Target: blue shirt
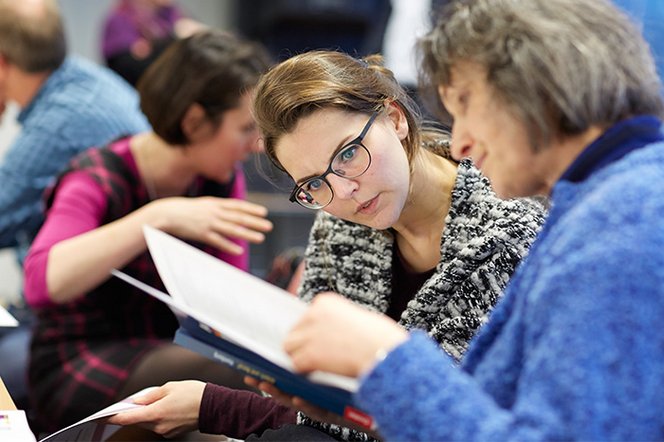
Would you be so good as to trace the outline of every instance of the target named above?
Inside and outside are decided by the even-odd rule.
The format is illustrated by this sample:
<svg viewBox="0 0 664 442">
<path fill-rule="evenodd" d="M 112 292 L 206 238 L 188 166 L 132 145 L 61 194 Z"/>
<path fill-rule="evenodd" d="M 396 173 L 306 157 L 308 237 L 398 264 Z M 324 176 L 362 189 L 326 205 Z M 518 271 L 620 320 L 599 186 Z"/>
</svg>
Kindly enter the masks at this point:
<svg viewBox="0 0 664 442">
<path fill-rule="evenodd" d="M 638 117 L 619 123 L 590 145 L 556 184 L 552 193 L 552 208 L 540 235 L 513 277 L 486 326 L 476 336 L 464 358 L 461 371 L 420 331 L 394 350 L 364 378 L 356 401 L 377 419 L 381 433 L 389 440 L 657 440 L 664 440 L 664 333 L 661 328 L 664 309 L 664 145 L 660 121 L 650 117 Z"/>
<path fill-rule="evenodd" d="M 9 148 L 0 167 L 0 247 L 18 247 L 19 256 L 23 255 L 44 220 L 42 198 L 43 191 L 73 156 L 91 146 L 101 146 L 118 137 L 149 130 L 147 120 L 140 111 L 137 93 L 118 76 L 109 70 L 82 59 L 69 58 L 51 74 L 33 99 L 18 115 L 18 121 L 22 127 L 16 139 Z"/>
</svg>

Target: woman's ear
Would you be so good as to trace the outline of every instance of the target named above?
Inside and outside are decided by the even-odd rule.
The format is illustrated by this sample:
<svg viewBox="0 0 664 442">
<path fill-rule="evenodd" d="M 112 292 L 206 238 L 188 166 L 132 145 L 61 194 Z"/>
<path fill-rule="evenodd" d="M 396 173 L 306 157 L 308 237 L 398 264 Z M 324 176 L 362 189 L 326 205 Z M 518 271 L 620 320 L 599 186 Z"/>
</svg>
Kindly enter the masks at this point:
<svg viewBox="0 0 664 442">
<path fill-rule="evenodd" d="M 193 103 L 186 112 L 181 122 L 181 126 L 182 130 L 189 142 L 191 144 L 205 140 L 210 134 L 211 125 L 204 108 L 199 103 Z"/>
<path fill-rule="evenodd" d="M 409 130 L 408 122 L 406 118 L 405 114 L 400 105 L 394 101 L 388 101 L 385 105 L 386 110 L 388 116 L 394 127 L 398 137 L 402 142 L 408 136 Z"/>
</svg>

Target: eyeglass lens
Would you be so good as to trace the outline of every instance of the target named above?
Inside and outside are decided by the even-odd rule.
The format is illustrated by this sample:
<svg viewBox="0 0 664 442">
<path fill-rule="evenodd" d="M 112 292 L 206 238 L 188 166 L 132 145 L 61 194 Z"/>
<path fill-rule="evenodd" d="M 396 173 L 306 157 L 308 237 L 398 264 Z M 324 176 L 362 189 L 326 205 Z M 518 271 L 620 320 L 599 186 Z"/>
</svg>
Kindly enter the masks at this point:
<svg viewBox="0 0 664 442">
<path fill-rule="evenodd" d="M 370 164 L 370 155 L 366 147 L 360 144 L 351 144 L 346 147 L 336 154 L 331 163 L 329 172 L 344 178 L 354 178 L 363 174 L 368 168 Z M 325 206 L 330 203 L 333 197 L 333 192 L 329 184 L 325 179 L 326 174 L 320 177 L 316 177 L 304 182 L 298 189 L 295 196 L 296 200 L 302 205 L 309 208 L 320 208 Z"/>
</svg>

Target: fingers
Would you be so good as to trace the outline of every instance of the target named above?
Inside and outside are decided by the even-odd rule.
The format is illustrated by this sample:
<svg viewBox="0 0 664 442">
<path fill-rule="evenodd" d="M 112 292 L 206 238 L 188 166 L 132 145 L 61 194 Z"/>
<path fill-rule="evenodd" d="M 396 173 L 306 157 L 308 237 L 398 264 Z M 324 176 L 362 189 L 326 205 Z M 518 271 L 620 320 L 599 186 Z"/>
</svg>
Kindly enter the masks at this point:
<svg viewBox="0 0 664 442">
<path fill-rule="evenodd" d="M 267 208 L 259 204 L 253 203 L 245 200 L 229 198 L 224 199 L 222 198 L 215 198 L 219 201 L 222 206 L 236 211 L 240 211 L 253 216 L 263 218 L 267 216 L 268 212 Z"/>
<path fill-rule="evenodd" d="M 236 244 L 233 240 L 247 241 L 253 243 L 262 243 L 265 239 L 265 233 L 271 231 L 273 227 L 272 223 L 265 218 L 267 210 L 264 206 L 237 199 L 229 199 L 213 197 L 199 197 L 195 198 L 179 197 L 171 197 L 149 203 L 145 212 L 150 224 L 178 237 L 204 242 L 223 251 L 236 255 L 242 254 L 243 250 L 240 245 Z"/>
<path fill-rule="evenodd" d="M 389 318 L 358 306 L 338 295 L 329 293 L 321 293 L 315 297 L 308 309 L 284 340 L 283 347 L 290 357 L 296 370 L 300 372 L 308 372 L 319 370 L 354 377 L 370 369 L 376 363 L 376 355 L 379 350 L 387 351 L 407 339 L 407 331 Z"/>
<path fill-rule="evenodd" d="M 300 324 L 289 333 L 284 341 L 283 346 L 285 351 L 290 357 L 294 367 L 295 371 L 302 373 L 306 373 L 315 369 L 315 361 L 308 350 L 310 346 L 306 344 L 313 338 L 308 334 L 306 324 Z"/>
<path fill-rule="evenodd" d="M 150 390 L 144 394 L 132 398 L 132 401 L 137 404 L 143 405 L 147 405 L 157 401 L 165 397 L 167 393 L 164 387 L 155 388 Z"/>
<path fill-rule="evenodd" d="M 204 241 L 208 244 L 219 249 L 219 250 L 235 255 L 240 255 L 244 252 L 242 246 L 241 246 L 222 235 L 216 232 L 208 232 L 205 236 Z"/>
<path fill-rule="evenodd" d="M 276 398 L 286 399 L 285 400 L 290 403 L 290 396 L 284 393 L 279 389 L 272 384 L 268 382 L 258 382 L 257 387 L 262 391 Z"/>
<path fill-rule="evenodd" d="M 288 334 L 283 343 L 283 347 L 286 353 L 290 356 L 296 371 L 305 373 L 320 369 L 322 365 L 321 357 L 326 357 L 326 353 L 320 351 L 320 347 L 316 342 L 321 331 L 320 326 L 326 322 L 327 305 L 330 301 L 335 302 L 345 302 L 339 295 L 329 292 L 318 294 L 314 299 L 306 312 Z M 328 332 L 324 327 L 322 333 Z"/>
<path fill-rule="evenodd" d="M 257 379 L 249 376 L 245 376 L 243 380 L 245 383 L 246 384 L 250 386 L 255 388 L 259 388 L 259 383 L 261 382 Z"/>
<path fill-rule="evenodd" d="M 304 412 L 314 419 L 334 423 L 341 423 L 342 421 L 341 417 L 312 404 L 299 397 L 287 394 L 277 388 L 273 384 L 266 382 L 259 382 L 255 379 L 258 388 L 271 396 L 276 401 L 283 405 L 297 409 Z"/>
<path fill-rule="evenodd" d="M 155 420 L 151 407 L 147 406 L 140 408 L 136 409 L 122 412 L 110 417 L 108 420 L 109 423 L 123 426 L 130 425 L 138 424 L 147 422 L 151 422 Z"/>
<path fill-rule="evenodd" d="M 293 396 L 285 393 L 276 387 L 272 384 L 267 382 L 261 382 L 258 384 L 258 388 L 271 396 L 275 400 L 279 403 L 285 406 L 289 407 L 293 407 Z"/>
<path fill-rule="evenodd" d="M 156 402 L 162 399 L 166 396 L 167 392 L 164 387 L 160 387 L 151 390 L 139 396 L 134 397 L 131 399 L 135 404 L 146 405 L 146 407 L 140 408 L 119 413 L 113 416 L 109 419 L 109 423 L 121 425 L 130 425 L 149 421 L 153 419 L 154 415 L 152 407 L 147 407 L 147 406 Z"/>
<path fill-rule="evenodd" d="M 218 204 L 219 209 L 218 218 L 230 223 L 236 224 L 258 232 L 268 232 L 272 230 L 273 226 L 271 222 L 265 218 L 267 215 L 267 209 L 263 206 L 241 200 L 231 199 L 219 199 Z"/>
<path fill-rule="evenodd" d="M 274 228 L 272 222 L 266 219 L 267 209 L 263 206 L 245 201 L 234 199 L 216 199 L 218 208 L 212 220 L 211 230 L 226 237 L 244 240 L 253 243 L 261 243 L 266 239 L 264 234 L 270 231 Z M 235 248 L 227 244 L 227 247 Z"/>
<path fill-rule="evenodd" d="M 235 221 L 227 219 L 218 219 L 213 222 L 212 229 L 215 232 L 228 237 L 244 240 L 254 243 L 262 243 L 265 239 L 265 235 L 260 231 L 255 230 L 252 228 Z M 264 220 L 265 221 L 269 223 L 269 221 Z M 271 229 L 271 222 L 270 227 Z"/>
</svg>

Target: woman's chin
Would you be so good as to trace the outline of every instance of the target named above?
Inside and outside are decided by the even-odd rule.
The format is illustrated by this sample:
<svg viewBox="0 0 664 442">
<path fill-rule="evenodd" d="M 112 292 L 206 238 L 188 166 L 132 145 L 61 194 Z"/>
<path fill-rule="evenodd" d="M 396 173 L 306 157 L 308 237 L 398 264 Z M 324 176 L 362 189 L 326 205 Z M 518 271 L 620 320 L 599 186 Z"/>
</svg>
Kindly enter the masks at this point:
<svg viewBox="0 0 664 442">
<path fill-rule="evenodd" d="M 396 220 L 391 219 L 387 219 L 383 216 L 374 216 L 368 219 L 360 219 L 353 221 L 355 222 L 377 230 L 385 230 L 391 228 L 395 224 Z"/>
</svg>

